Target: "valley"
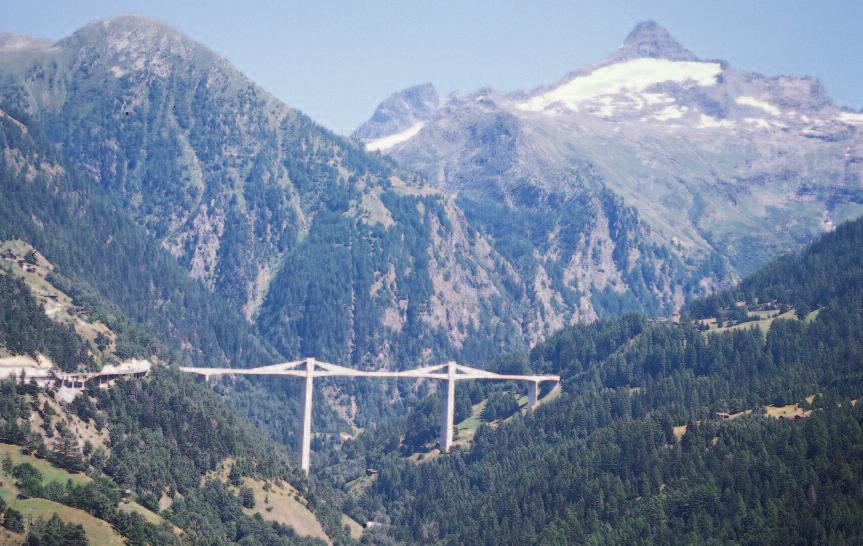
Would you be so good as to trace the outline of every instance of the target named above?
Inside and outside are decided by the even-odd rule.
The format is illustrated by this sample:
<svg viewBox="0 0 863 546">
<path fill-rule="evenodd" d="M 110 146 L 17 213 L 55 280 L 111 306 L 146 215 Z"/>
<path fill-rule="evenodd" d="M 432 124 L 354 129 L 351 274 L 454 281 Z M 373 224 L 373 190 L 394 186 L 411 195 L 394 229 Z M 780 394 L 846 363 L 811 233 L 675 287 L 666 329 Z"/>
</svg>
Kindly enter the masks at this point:
<svg viewBox="0 0 863 546">
<path fill-rule="evenodd" d="M 207 44 L 157 18 L 124 15 L 90 22 L 56 40 L 0 32 L 0 544 L 258 545 L 545 544 L 855 544 L 863 533 L 863 114 L 840 104 L 817 79 L 804 75 L 766 75 L 688 49 L 655 21 L 639 22 L 616 50 L 549 83 L 526 89 L 441 93 L 430 83 L 392 93 L 350 136 L 339 135 L 276 96 L 231 62 L 218 38 Z"/>
</svg>

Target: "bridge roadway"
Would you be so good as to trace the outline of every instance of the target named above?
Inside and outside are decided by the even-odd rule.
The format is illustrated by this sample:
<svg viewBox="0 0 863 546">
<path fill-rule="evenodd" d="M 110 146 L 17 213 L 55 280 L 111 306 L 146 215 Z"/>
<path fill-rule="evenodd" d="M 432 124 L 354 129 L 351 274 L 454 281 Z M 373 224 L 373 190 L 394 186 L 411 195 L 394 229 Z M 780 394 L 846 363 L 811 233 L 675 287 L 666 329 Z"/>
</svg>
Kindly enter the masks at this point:
<svg viewBox="0 0 863 546">
<path fill-rule="evenodd" d="M 304 401 L 302 429 L 298 439 L 298 448 L 301 468 L 307 475 L 310 468 L 310 458 L 313 382 L 315 377 L 350 377 L 431 379 L 445 381 L 445 390 L 441 410 L 440 447 L 443 453 L 449 451 L 453 442 L 455 386 L 456 381 L 465 380 L 502 380 L 523 381 L 528 383 L 528 408 L 533 409 L 538 403 L 539 384 L 543 382 L 552 382 L 559 383 L 560 377 L 556 375 L 535 375 L 501 374 L 464 366 L 452 361 L 442 364 L 401 371 L 384 371 L 358 370 L 320 361 L 313 358 L 304 359 L 253 368 L 217 368 L 183 367 L 182 371 L 202 376 L 208 383 L 211 376 L 262 375 L 299 377 L 304 379 L 303 394 Z"/>
<path fill-rule="evenodd" d="M 109 381 L 118 377 L 142 377 L 148 375 L 152 365 L 149 361 L 132 359 L 115 366 L 111 365 L 104 366 L 100 371 L 92 372 L 83 372 L 79 371 L 71 372 L 54 371 L 52 375 L 58 379 L 64 387 L 83 388 L 85 382 L 90 381 L 94 379 L 98 382 Z"/>
</svg>

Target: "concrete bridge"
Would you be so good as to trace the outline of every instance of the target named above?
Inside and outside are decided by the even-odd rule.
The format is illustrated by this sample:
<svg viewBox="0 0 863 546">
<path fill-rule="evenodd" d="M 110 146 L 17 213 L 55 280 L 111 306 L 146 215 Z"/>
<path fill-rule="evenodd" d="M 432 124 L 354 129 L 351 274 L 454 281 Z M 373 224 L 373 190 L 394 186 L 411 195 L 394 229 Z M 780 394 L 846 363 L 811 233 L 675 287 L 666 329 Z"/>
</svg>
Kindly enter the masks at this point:
<svg viewBox="0 0 863 546">
<path fill-rule="evenodd" d="M 56 371 L 52 374 L 63 387 L 83 389 L 86 382 L 94 381 L 98 384 L 106 383 L 122 377 L 133 377 L 138 378 L 148 376 L 152 365 L 148 360 L 130 360 L 117 365 L 106 365 L 100 371 L 94 372 L 68 372 Z"/>
<path fill-rule="evenodd" d="M 538 403 L 539 385 L 542 381 L 559 383 L 560 377 L 556 375 L 526 375 L 500 374 L 464 366 L 452 361 L 442 364 L 401 371 L 372 371 L 358 370 L 319 361 L 313 358 L 304 359 L 254 368 L 241 369 L 235 368 L 207 368 L 187 367 L 179 368 L 185 372 L 201 375 L 208 383 L 211 376 L 261 375 L 290 376 L 303 379 L 302 429 L 299 437 L 298 448 L 301 468 L 308 475 L 310 467 L 310 456 L 313 390 L 314 377 L 350 377 L 431 379 L 444 381 L 444 393 L 441 409 L 440 447 L 442 452 L 448 452 L 453 443 L 454 416 L 455 410 L 455 383 L 461 380 L 504 380 L 523 381 L 528 384 L 528 408 L 533 409 Z"/>
<path fill-rule="evenodd" d="M 117 365 L 105 365 L 100 371 L 81 371 L 65 372 L 56 367 L 44 355 L 39 355 L 35 358 L 28 356 L 20 355 L 18 356 L 0 358 L 0 379 L 12 376 L 21 381 L 34 381 L 40 386 L 44 388 L 55 386 L 59 387 L 55 395 L 61 400 L 71 401 L 84 390 L 86 383 L 91 382 L 99 385 L 108 384 L 117 379 L 124 377 L 143 377 L 149 374 L 152 365 L 148 360 L 130 359 Z"/>
</svg>

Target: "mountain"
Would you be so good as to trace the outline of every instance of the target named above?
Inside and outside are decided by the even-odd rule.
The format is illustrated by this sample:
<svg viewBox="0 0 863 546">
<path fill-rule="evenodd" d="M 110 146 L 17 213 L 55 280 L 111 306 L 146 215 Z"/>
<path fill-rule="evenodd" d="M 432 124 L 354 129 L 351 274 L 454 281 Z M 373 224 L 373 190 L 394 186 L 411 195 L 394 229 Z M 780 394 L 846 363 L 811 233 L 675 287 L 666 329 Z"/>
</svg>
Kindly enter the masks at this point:
<svg viewBox="0 0 863 546">
<path fill-rule="evenodd" d="M 0 106 L 0 186 L 3 198 L 0 202 L 0 240 L 5 248 L 18 247 L 17 255 L 23 257 L 35 251 L 44 263 L 46 274 L 33 281 L 40 285 L 52 286 L 70 300 L 70 306 L 88 308 L 87 315 L 105 325 L 123 340 L 114 356 L 119 358 L 156 357 L 215 366 L 238 362 L 276 359 L 278 352 L 260 338 L 239 312 L 191 278 L 172 256 L 126 215 L 124 207 L 69 164 L 48 140 L 39 124 L 24 114 L 11 114 Z M 72 313 L 68 322 L 77 326 L 86 318 Z"/>
<path fill-rule="evenodd" d="M 639 25 L 613 55 L 552 85 L 523 93 L 482 92 L 441 103 L 432 87 L 423 85 L 388 102 L 353 140 L 336 136 L 262 90 L 217 55 L 164 24 L 137 16 L 97 22 L 57 42 L 5 34 L 0 43 L 0 358 L 49 360 L 64 370 L 92 369 L 128 358 L 148 358 L 155 364 L 149 376 L 88 388 L 70 403 L 59 403 L 44 389 L 8 378 L 0 383 L 0 541 L 61 541 L 146 544 L 353 544 L 358 521 L 369 522 L 361 541 L 372 544 L 449 544 L 858 543 L 863 535 L 863 375 L 863 220 L 832 225 L 859 212 L 859 115 L 833 105 L 816 81 L 733 72 L 727 63 L 699 59 L 653 22 Z M 205 386 L 176 370 L 176 363 L 240 367 L 308 354 L 361 367 L 400 367 L 452 357 L 503 372 L 560 374 L 563 383 L 532 412 L 520 411 L 523 384 L 461 381 L 454 399 L 459 443 L 448 456 L 432 450 L 441 393 L 428 383 L 321 382 L 314 424 L 314 475 L 307 479 L 273 438 L 289 443 L 295 426 L 298 382 L 271 377 Z M 802 244 L 821 230 L 831 231 L 799 254 L 787 254 L 756 270 L 766 257 Z M 356 139 L 374 142 L 392 158 L 365 151 Z M 24 516 L 60 515 L 24 529 Z M 682 308 L 679 320 L 655 318 Z"/>
<path fill-rule="evenodd" d="M 215 392 L 172 366 L 187 359 L 209 364 L 267 356 L 249 352 L 251 327 L 185 274 L 169 255 L 127 220 L 98 221 L 119 213 L 87 193 L 50 155 L 26 156 L 22 152 L 36 153 L 38 128 L 15 121 L 5 113 L 0 121 L 0 133 L 8 161 L 2 163 L 2 235 L 29 235 L 64 267 L 59 267 L 22 240 L 4 240 L 0 254 L 0 457 L 0 523 L 14 535 L 0 531 L 4 544 L 34 543 L 44 524 L 58 528 L 39 544 L 88 544 L 122 544 L 261 543 L 290 545 L 347 542 L 339 494 L 325 484 L 310 484 L 299 471 L 290 452 L 250 426 Z M 21 366 L 50 365 L 67 371 L 97 368 L 131 358 L 148 358 L 154 363 L 149 376 L 98 386 L 91 382 L 71 401 L 59 395 L 55 386 L 17 380 Z M 141 268 L 115 249 L 119 246 L 144 260 L 150 268 Z M 94 285 L 81 269 L 117 280 Z M 181 311 L 166 300 L 166 293 L 184 295 Z M 152 295 L 154 302 L 129 299 L 128 292 Z M 10 163 L 31 168 L 27 173 L 12 176 Z M 57 538 L 63 525 L 79 535 Z M 125 310 L 154 316 L 139 322 Z M 105 267 L 87 261 L 87 257 L 107 262 Z M 63 238 L 63 231 L 75 231 L 75 238 Z M 293 416 L 292 406 L 282 411 Z"/>
<path fill-rule="evenodd" d="M 358 438 L 358 447 L 375 445 L 374 458 L 379 475 L 351 506 L 355 516 L 390 522 L 373 537 L 429 544 L 693 544 L 778 544 L 857 543 L 863 535 L 863 491 L 859 484 L 863 446 L 863 328 L 863 219 L 837 227 L 799 255 L 788 255 L 765 266 L 729 293 L 721 293 L 714 298 L 744 312 L 741 322 L 729 321 L 720 328 L 710 321 L 659 322 L 632 315 L 564 329 L 533 348 L 524 365 L 538 373 L 560 373 L 563 383 L 563 394 L 532 411 L 479 427 L 470 446 L 451 455 L 415 463 L 399 454 Z M 699 314 L 706 306 L 700 300 L 683 315 Z M 794 302 L 805 302 L 812 310 L 792 307 Z"/>
<path fill-rule="evenodd" d="M 603 64 L 613 64 L 641 58 L 667 59 L 673 61 L 698 61 L 697 56 L 677 42 L 667 30 L 654 21 L 645 21 L 636 25 L 618 49 L 605 60 Z"/>
<path fill-rule="evenodd" d="M 50 47 L 52 41 L 38 37 L 5 32 L 0 32 L 0 51 L 6 52 L 10 52 L 21 49 L 44 48 Z"/>
<path fill-rule="evenodd" d="M 409 88 L 395 94 L 380 104 L 370 119 L 355 131 L 353 137 L 366 142 L 366 148 L 370 150 L 383 150 L 402 141 L 410 138 L 418 132 L 424 124 L 432 118 L 440 104 L 437 92 L 431 84 L 424 84 Z"/>
<path fill-rule="evenodd" d="M 6 112 L 20 112 L 39 126 L 67 163 L 113 199 L 196 279 L 229 303 L 285 356 L 306 354 L 372 365 L 456 355 L 482 360 L 502 349 L 537 340 L 558 327 L 631 309 L 667 315 L 691 298 L 727 285 L 776 254 L 798 247 L 817 233 L 861 212 L 859 114 L 836 107 L 814 79 L 769 77 L 732 70 L 727 63 L 699 59 L 654 22 L 642 23 L 605 60 L 530 92 L 508 94 L 487 90 L 441 103 L 430 84 L 406 90 L 385 102 L 355 136 L 429 178 L 427 182 L 321 127 L 257 87 L 222 58 L 168 26 L 139 16 L 97 22 L 56 43 L 5 33 L 0 41 L 0 99 Z"/>
<path fill-rule="evenodd" d="M 447 100 L 417 132 L 383 150 L 400 164 L 424 173 L 434 185 L 451 194 L 497 250 L 514 261 L 523 279 L 549 279 L 560 296 L 558 309 L 545 312 L 565 323 L 598 315 L 596 295 L 582 305 L 565 295 L 564 287 L 583 294 L 633 291 L 643 309 L 652 294 L 654 308 L 666 313 L 697 293 L 727 286 L 779 254 L 797 249 L 840 222 L 863 214 L 863 115 L 835 105 L 817 80 L 787 76 L 768 77 L 734 69 L 726 62 L 698 58 L 655 22 L 639 23 L 620 47 L 597 64 L 571 72 L 555 83 L 525 92 L 505 93 L 487 89 Z M 674 265 L 676 282 L 635 289 L 645 277 L 637 269 L 646 248 L 669 256 L 665 263 Z M 634 244 L 603 228 L 607 219 L 621 217 L 617 210 L 630 212 Z M 588 217 L 584 226 L 572 226 L 567 202 Z M 539 216 L 544 222 L 510 223 L 512 218 Z M 615 206 L 585 207 L 578 203 L 615 202 Z M 529 257 L 526 265 L 518 260 L 514 246 Z M 394 136 L 377 134 L 374 143 Z M 561 237 L 571 228 L 577 237 Z"/>
<path fill-rule="evenodd" d="M 477 359 L 523 343 L 518 305 L 507 286 L 516 283 L 512 269 L 465 220 L 461 211 L 442 193 L 378 157 L 364 153 L 354 142 L 334 135 L 256 86 L 221 57 L 167 25 L 141 17 L 123 17 L 90 24 L 67 38 L 46 46 L 8 37 L 3 42 L 19 44 L 0 57 L 0 103 L 5 112 L 17 112 L 39 125 L 60 156 L 89 183 L 92 192 L 104 192 L 202 284 L 244 316 L 284 356 L 312 355 L 333 360 L 379 366 L 466 353 Z M 418 101 L 434 100 L 434 92 L 417 91 Z"/>
<path fill-rule="evenodd" d="M 599 169 L 587 161 L 563 162 L 554 157 L 528 165 L 514 156 L 522 153 L 523 123 L 515 113 L 497 109 L 485 113 L 484 102 L 471 99 L 460 121 L 469 134 L 444 136 L 442 142 L 466 162 L 446 179 L 465 186 L 464 192 L 451 184 L 434 185 L 348 139 L 340 138 L 266 93 L 219 56 L 165 24 L 142 17 L 122 17 L 92 24 L 53 44 L 7 35 L 2 43 L 10 44 L 0 61 L 0 103 L 5 111 L 19 113 L 40 127 L 61 158 L 97 192 L 103 192 L 200 282 L 242 316 L 285 358 L 306 355 L 376 367 L 454 357 L 477 363 L 536 341 L 564 325 L 634 309 L 668 315 L 688 299 L 733 279 L 720 254 L 709 249 L 692 257 L 677 249 L 607 182 Z M 425 85 L 405 91 L 383 104 L 358 134 L 377 141 L 408 133 L 435 131 L 455 103 L 440 106 L 435 88 Z M 418 134 L 391 149 L 399 151 L 417 140 Z M 550 177 L 562 191 L 547 192 Z M 540 167 L 545 182 L 530 171 Z M 430 181 L 440 184 L 436 166 Z M 471 150 L 455 152 L 460 142 Z"/>
</svg>

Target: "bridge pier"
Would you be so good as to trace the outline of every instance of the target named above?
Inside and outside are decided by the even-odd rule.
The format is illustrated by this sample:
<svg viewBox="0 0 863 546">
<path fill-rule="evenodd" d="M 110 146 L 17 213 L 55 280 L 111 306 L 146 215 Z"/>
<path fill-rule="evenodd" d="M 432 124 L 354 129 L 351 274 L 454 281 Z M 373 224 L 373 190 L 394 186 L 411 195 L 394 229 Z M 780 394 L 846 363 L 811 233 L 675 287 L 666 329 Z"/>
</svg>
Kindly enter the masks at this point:
<svg viewBox="0 0 863 546">
<path fill-rule="evenodd" d="M 298 451 L 300 455 L 300 468 L 308 476 L 310 469 L 310 457 L 312 414 L 313 392 L 313 382 L 315 365 L 315 361 L 312 357 L 305 360 L 305 375 L 303 385 L 303 402 L 301 406 L 302 420 L 302 430 L 298 442 Z"/>
<path fill-rule="evenodd" d="M 537 406 L 538 400 L 539 383 L 534 381 L 528 383 L 528 401 L 527 405 L 528 409 L 533 409 Z"/>
<path fill-rule="evenodd" d="M 441 411 L 440 447 L 442 454 L 449 451 L 453 442 L 454 418 L 454 404 L 457 364 L 453 361 L 449 361 L 446 366 L 447 374 L 443 391 Z"/>
</svg>

